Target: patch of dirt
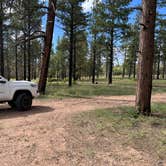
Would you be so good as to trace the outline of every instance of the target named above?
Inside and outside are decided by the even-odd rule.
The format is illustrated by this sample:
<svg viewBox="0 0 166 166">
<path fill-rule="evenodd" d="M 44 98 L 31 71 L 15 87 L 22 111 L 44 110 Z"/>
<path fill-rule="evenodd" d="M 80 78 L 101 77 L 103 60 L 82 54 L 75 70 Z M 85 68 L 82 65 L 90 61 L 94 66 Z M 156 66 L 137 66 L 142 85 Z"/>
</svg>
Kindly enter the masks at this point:
<svg viewBox="0 0 166 166">
<path fill-rule="evenodd" d="M 134 96 L 101 96 L 99 97 L 75 99 L 53 100 L 35 100 L 31 111 L 25 112 L 20 112 L 12 110 L 6 105 L 0 105 L 0 165 L 7 166 L 32 166 L 36 165 L 45 166 L 75 166 L 108 165 L 124 166 L 128 165 L 139 166 L 141 165 L 148 166 L 154 165 L 165 166 L 166 164 L 162 162 L 157 163 L 153 163 L 150 154 L 145 154 L 130 147 L 123 149 L 124 148 L 110 143 L 110 147 L 107 153 L 98 153 L 94 159 L 93 156 L 93 151 L 89 150 L 86 152 L 92 157 L 87 159 L 81 150 L 83 146 L 89 146 L 81 144 L 82 140 L 78 140 L 69 146 L 70 138 L 68 133 L 72 127 L 70 124 L 71 115 L 79 112 L 92 110 L 102 108 L 109 108 L 123 106 L 133 106 L 135 98 Z M 165 102 L 166 94 L 158 94 L 153 96 L 153 102 Z M 77 141 L 81 143 L 77 144 Z"/>
</svg>

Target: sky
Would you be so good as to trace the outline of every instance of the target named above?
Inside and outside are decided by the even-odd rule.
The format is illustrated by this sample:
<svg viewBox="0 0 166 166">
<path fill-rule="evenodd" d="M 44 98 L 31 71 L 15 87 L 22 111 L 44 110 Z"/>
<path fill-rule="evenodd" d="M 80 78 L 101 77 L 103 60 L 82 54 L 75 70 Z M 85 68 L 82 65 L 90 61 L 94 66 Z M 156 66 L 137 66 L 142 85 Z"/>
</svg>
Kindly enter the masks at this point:
<svg viewBox="0 0 166 166">
<path fill-rule="evenodd" d="M 53 49 L 56 50 L 56 49 L 58 38 L 61 38 L 62 37 L 64 32 L 63 31 L 60 27 L 56 21 L 55 24 L 54 28 L 53 43 Z M 95 0 L 86 0 L 82 5 L 84 12 L 89 12 L 91 11 L 93 6 L 93 1 Z M 133 0 L 130 5 L 131 6 L 138 6 L 136 5 L 141 4 L 141 0 Z M 42 19 L 42 28 L 45 32 L 46 19 L 46 17 L 45 15 Z M 132 12 L 134 13 L 130 14 L 130 20 L 128 21 L 133 22 L 135 18 L 135 12 Z M 166 8 L 162 9 L 160 9 L 160 13 L 166 14 Z M 48 2 L 48 0 L 42 0 L 40 1 L 45 1 L 46 5 Z"/>
</svg>

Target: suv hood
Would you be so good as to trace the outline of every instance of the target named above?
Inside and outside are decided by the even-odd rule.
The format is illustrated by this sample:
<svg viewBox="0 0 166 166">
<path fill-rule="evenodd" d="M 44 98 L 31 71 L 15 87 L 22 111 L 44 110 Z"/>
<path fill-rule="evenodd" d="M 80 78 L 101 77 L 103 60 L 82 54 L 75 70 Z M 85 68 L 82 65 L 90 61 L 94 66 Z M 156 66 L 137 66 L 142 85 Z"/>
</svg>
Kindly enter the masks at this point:
<svg viewBox="0 0 166 166">
<path fill-rule="evenodd" d="M 16 85 L 20 86 L 24 85 L 23 86 L 27 85 L 30 86 L 28 85 L 37 86 L 37 84 L 29 81 L 20 80 L 22 81 L 10 81 L 10 84 L 18 86 Z"/>
</svg>

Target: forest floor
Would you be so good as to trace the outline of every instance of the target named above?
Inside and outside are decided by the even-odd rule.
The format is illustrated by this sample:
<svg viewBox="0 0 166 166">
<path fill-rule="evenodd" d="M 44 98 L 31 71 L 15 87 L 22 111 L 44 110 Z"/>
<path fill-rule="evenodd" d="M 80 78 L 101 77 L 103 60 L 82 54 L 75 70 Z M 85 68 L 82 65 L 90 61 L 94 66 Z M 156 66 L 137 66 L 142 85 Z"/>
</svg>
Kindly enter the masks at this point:
<svg viewBox="0 0 166 166">
<path fill-rule="evenodd" d="M 166 166 L 165 148 L 166 146 L 166 132 L 165 128 L 166 117 L 164 113 L 166 108 L 166 104 L 160 104 L 166 102 L 166 93 L 155 94 L 152 99 L 154 103 L 160 103 L 158 106 L 154 105 L 159 111 L 162 110 L 161 114 L 154 114 L 154 117 L 137 117 L 136 114 L 127 114 L 127 116 L 121 116 L 126 113 L 120 113 L 121 108 L 125 108 L 130 111 L 134 105 L 135 97 L 131 95 L 129 96 L 105 96 L 81 98 L 59 99 L 39 99 L 35 100 L 31 111 L 25 112 L 19 112 L 11 109 L 6 105 L 0 105 L 0 165 L 7 166 L 26 166 L 30 165 L 47 166 L 109 166 L 161 166 Z M 117 115 L 111 114 L 116 113 Z"/>
</svg>

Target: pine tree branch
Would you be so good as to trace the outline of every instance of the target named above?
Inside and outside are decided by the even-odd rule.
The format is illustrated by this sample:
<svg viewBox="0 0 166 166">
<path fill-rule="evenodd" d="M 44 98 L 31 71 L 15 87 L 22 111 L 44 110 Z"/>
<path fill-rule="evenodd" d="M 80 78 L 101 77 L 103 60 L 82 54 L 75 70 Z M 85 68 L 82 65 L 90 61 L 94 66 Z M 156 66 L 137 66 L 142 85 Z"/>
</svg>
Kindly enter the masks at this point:
<svg viewBox="0 0 166 166">
<path fill-rule="evenodd" d="M 24 42 L 28 42 L 30 40 L 34 40 L 40 38 L 45 38 L 45 32 L 41 31 L 35 31 L 35 32 L 31 34 L 29 38 L 24 36 L 19 37 L 16 43 L 16 46 L 22 44 Z"/>
<path fill-rule="evenodd" d="M 138 10 L 142 12 L 142 7 L 138 6 L 134 7 L 130 7 L 129 10 L 133 11 L 134 10 Z"/>
</svg>

